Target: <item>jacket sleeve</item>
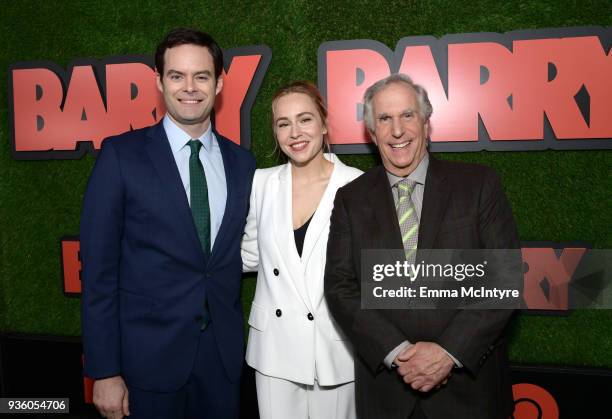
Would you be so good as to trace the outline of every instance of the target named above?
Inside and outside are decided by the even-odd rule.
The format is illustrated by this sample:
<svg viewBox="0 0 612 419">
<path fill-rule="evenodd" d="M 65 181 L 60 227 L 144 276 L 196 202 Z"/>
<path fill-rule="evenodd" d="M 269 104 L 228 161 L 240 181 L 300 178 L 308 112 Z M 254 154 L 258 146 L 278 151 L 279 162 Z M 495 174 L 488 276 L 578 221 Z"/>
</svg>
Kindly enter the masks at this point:
<svg viewBox="0 0 612 419">
<path fill-rule="evenodd" d="M 248 272 L 257 271 L 259 266 L 259 253 L 257 235 L 257 201 L 256 197 L 257 187 L 257 176 L 258 172 L 256 170 L 251 188 L 249 209 L 246 222 L 245 230 L 242 238 L 241 247 L 242 266 L 243 272 Z"/>
<path fill-rule="evenodd" d="M 407 339 L 397 327 L 378 310 L 365 310 L 361 308 L 361 290 L 359 276 L 355 269 L 357 256 L 353 254 L 354 239 L 351 229 L 350 217 L 343 198 L 343 188 L 340 188 L 336 196 L 332 213 L 328 244 L 324 283 L 325 295 L 330 310 L 335 320 L 349 338 L 357 352 L 373 372 L 383 367 L 383 361 L 390 351 Z"/>
<path fill-rule="evenodd" d="M 120 254 L 124 215 L 124 193 L 119 160 L 112 143 L 105 141 L 97 159 L 86 189 L 81 217 L 80 234 L 80 253 L 82 265 L 82 322 L 85 374 L 94 379 L 113 376 L 121 373 L 120 362 L 119 301 L 118 291 Z"/>
<path fill-rule="evenodd" d="M 510 309 L 486 310 L 467 309 L 458 311 L 443 333 L 438 342 L 441 346 L 458 359 L 475 376 L 483 363 L 493 350 L 514 311 Z M 519 249 L 520 245 L 517 230 L 510 205 L 503 191 L 501 183 L 496 173 L 489 169 L 483 178 L 478 209 L 479 215 L 479 232 L 480 240 L 479 247 L 483 249 Z"/>
</svg>

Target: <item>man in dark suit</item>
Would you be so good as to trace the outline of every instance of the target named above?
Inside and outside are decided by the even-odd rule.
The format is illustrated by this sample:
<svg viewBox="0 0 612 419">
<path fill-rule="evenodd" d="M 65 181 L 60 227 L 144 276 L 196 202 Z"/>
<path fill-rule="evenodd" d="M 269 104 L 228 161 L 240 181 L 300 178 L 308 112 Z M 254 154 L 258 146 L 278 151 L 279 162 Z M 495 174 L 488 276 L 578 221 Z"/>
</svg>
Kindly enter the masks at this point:
<svg viewBox="0 0 612 419">
<path fill-rule="evenodd" d="M 81 221 L 81 255 L 83 267 L 82 315 L 85 374 L 94 379 L 94 402 L 103 416 L 116 419 L 128 415 L 138 418 L 238 418 L 240 376 L 243 363 L 243 319 L 240 300 L 241 255 L 240 242 L 244 229 L 255 161 L 250 153 L 215 132 L 210 116 L 217 95 L 222 89 L 223 58 L 221 49 L 209 35 L 189 29 L 178 29 L 171 32 L 158 46 L 155 56 L 158 88 L 163 95 L 167 112 L 162 121 L 152 127 L 128 132 L 104 141 L 86 190 Z"/>
<path fill-rule="evenodd" d="M 403 75 L 395 74 L 374 84 L 365 92 L 364 105 L 366 126 L 378 148 L 383 164 L 370 170 L 338 191 L 331 220 L 325 279 L 325 292 L 331 312 L 356 349 L 356 393 L 358 414 L 362 419 L 451 418 L 507 418 L 513 409 L 506 345 L 503 331 L 511 315 L 512 310 L 367 310 L 361 308 L 360 284 L 362 279 L 361 261 L 363 249 L 403 249 L 408 254 L 417 249 L 473 249 L 518 248 L 518 237 L 511 210 L 495 172 L 485 166 L 439 161 L 427 152 L 429 121 L 432 109 L 425 90 Z"/>
</svg>

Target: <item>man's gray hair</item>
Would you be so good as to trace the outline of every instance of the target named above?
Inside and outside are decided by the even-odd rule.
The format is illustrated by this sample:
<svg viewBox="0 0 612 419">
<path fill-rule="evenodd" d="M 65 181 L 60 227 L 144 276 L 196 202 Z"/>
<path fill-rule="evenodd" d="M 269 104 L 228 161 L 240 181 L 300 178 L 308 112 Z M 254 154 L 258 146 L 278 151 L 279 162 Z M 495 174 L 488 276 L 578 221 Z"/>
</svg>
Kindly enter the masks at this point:
<svg viewBox="0 0 612 419">
<path fill-rule="evenodd" d="M 364 118 L 366 126 L 370 133 L 373 133 L 375 124 L 372 106 L 373 97 L 381 90 L 392 83 L 403 83 L 415 90 L 417 100 L 419 107 L 419 112 L 425 123 L 429 120 L 433 110 L 426 91 L 422 86 L 415 84 L 409 76 L 401 73 L 396 73 L 376 82 L 367 89 L 364 95 Z"/>
</svg>

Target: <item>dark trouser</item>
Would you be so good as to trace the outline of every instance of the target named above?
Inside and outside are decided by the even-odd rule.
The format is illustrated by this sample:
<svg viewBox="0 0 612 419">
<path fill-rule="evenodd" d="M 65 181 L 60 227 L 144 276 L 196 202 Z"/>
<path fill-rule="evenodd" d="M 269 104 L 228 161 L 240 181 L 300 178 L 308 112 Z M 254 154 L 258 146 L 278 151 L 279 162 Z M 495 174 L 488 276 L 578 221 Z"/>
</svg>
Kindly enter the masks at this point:
<svg viewBox="0 0 612 419">
<path fill-rule="evenodd" d="M 213 334 L 213 324 L 211 323 L 200 335 L 197 354 L 191 374 L 186 384 L 178 392 L 165 393 L 149 392 L 129 386 L 129 400 L 130 414 L 129 419 L 237 419 L 239 414 L 240 394 L 240 381 L 230 382 L 223 366 Z M 155 364 L 150 368 L 157 368 Z"/>
<path fill-rule="evenodd" d="M 420 404 L 417 400 L 417 402 L 414 408 L 414 409 L 409 417 L 409 419 L 427 419 L 427 418 L 421 409 Z"/>
</svg>

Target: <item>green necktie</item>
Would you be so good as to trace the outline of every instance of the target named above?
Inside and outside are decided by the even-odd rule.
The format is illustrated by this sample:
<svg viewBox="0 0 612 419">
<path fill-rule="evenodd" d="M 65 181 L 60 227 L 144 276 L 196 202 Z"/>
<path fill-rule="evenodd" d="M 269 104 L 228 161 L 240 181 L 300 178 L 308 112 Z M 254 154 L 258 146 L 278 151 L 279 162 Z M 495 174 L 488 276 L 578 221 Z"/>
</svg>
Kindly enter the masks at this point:
<svg viewBox="0 0 612 419">
<path fill-rule="evenodd" d="M 210 214 L 207 185 L 205 173 L 199 157 L 199 152 L 203 144 L 198 140 L 190 140 L 189 144 L 191 151 L 189 163 L 190 185 L 190 202 L 192 214 L 195 224 L 200 243 L 207 258 L 211 251 L 210 244 Z"/>
<path fill-rule="evenodd" d="M 406 258 L 410 263 L 414 263 L 418 240 L 419 221 L 416 208 L 411 197 L 411 195 L 416 185 L 416 181 L 406 178 L 396 183 L 398 194 L 398 200 L 396 206 L 397 214 Z"/>
<path fill-rule="evenodd" d="M 204 170 L 198 155 L 203 144 L 198 140 L 190 140 L 189 144 L 191 151 L 189 163 L 190 185 L 190 200 L 191 210 L 200 242 L 206 258 L 210 255 L 210 214 L 207 184 Z M 201 317 L 201 330 L 205 329 L 211 321 L 206 294 Z"/>
</svg>

